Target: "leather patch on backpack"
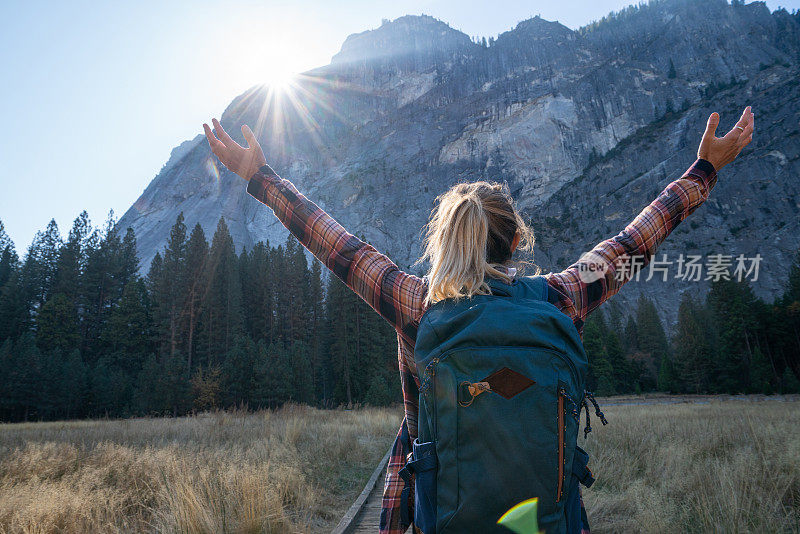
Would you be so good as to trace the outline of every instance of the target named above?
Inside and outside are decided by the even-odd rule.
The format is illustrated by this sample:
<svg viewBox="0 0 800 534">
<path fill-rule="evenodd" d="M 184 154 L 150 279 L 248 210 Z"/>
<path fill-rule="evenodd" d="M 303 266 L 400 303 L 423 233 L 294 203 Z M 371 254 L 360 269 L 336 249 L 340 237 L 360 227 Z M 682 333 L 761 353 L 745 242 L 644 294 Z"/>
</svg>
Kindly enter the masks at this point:
<svg viewBox="0 0 800 534">
<path fill-rule="evenodd" d="M 486 377 L 482 382 L 488 383 L 492 391 L 507 399 L 509 399 L 520 393 L 535 383 L 535 381 L 521 374 L 506 367 L 504 367 L 499 370 Z"/>
</svg>

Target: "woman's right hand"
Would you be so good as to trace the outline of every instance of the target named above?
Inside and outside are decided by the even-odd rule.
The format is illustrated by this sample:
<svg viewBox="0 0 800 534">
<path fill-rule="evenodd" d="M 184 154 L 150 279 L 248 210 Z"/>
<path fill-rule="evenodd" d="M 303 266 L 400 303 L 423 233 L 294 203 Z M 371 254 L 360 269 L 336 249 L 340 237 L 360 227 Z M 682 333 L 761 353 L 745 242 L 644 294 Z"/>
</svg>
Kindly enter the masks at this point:
<svg viewBox="0 0 800 534">
<path fill-rule="evenodd" d="M 212 151 L 227 168 L 248 181 L 266 162 L 263 152 L 253 133 L 247 125 L 242 125 L 242 133 L 247 143 L 247 148 L 241 146 L 231 138 L 216 119 L 211 120 L 219 140 L 207 124 L 203 124 L 206 137 Z"/>
<path fill-rule="evenodd" d="M 748 106 L 735 126 L 723 138 L 716 138 L 715 133 L 720 119 L 719 114 L 715 112 L 711 114 L 708 120 L 706 129 L 698 149 L 698 158 L 709 161 L 717 171 L 734 160 L 745 146 L 751 142 L 754 128 L 754 116 L 750 106 Z"/>
</svg>

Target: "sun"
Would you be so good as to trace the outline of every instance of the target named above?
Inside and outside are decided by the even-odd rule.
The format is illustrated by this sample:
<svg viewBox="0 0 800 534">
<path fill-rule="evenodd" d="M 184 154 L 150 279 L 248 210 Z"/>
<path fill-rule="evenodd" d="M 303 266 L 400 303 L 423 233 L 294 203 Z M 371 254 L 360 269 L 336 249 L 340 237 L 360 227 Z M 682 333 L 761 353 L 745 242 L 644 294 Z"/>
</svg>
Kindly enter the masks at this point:
<svg viewBox="0 0 800 534">
<path fill-rule="evenodd" d="M 278 90 L 287 90 L 293 85 L 297 77 L 298 73 L 295 71 L 287 68 L 279 67 L 268 73 L 267 80 L 267 85 Z"/>
<path fill-rule="evenodd" d="M 255 82 L 277 92 L 286 92 L 295 85 L 305 64 L 297 52 L 284 43 L 272 44 L 267 44 L 249 39 L 244 39 L 239 42 L 240 48 L 253 51 L 247 54 L 229 54 L 218 60 L 228 82 L 241 80 L 241 85 L 251 84 Z"/>
</svg>

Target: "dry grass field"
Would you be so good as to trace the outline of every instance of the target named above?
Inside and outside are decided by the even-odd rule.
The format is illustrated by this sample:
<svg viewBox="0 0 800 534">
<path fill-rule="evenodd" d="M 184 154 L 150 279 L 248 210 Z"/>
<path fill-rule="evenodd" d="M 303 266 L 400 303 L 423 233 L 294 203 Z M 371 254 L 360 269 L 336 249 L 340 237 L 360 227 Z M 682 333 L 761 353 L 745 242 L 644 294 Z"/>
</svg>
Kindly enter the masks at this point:
<svg viewBox="0 0 800 534">
<path fill-rule="evenodd" d="M 142 532 L 239 533 L 329 532 L 359 492 L 392 441 L 400 422 L 399 410 L 324 411 L 298 406 L 289 406 L 274 412 L 213 414 L 185 418 L 0 425 L 0 533 Z"/>
<path fill-rule="evenodd" d="M 400 410 L 325 411 L 292 406 L 274 412 L 213 414 L 188 418 L 0 425 L 0 532 L 238 532 L 328 532 L 359 491 L 390 443 L 400 419 Z M 614 405 L 607 399 L 604 410 L 611 424 L 601 428 L 596 418 L 588 441 L 578 440 L 590 452 L 597 483 L 583 494 L 594 532 L 800 532 L 800 400 L 709 400 L 706 404 Z"/>
<path fill-rule="evenodd" d="M 579 436 L 579 444 L 592 454 L 591 467 L 598 481 L 583 494 L 593 533 L 614 532 L 676 533 L 681 532 L 747 533 L 800 532 L 800 399 L 795 397 L 761 400 L 744 399 L 728 400 L 705 399 L 702 404 L 630 405 L 612 406 L 613 399 L 599 399 L 610 425 L 601 428 L 599 421 L 593 420 L 593 431 L 586 442 Z"/>
</svg>

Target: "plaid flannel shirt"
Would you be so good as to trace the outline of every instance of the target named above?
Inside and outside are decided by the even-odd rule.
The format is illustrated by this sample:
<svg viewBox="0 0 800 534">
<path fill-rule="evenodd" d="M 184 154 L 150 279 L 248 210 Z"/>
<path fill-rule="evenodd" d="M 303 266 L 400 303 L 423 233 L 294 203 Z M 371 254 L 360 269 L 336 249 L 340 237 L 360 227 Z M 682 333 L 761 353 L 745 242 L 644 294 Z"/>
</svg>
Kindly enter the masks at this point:
<svg viewBox="0 0 800 534">
<path fill-rule="evenodd" d="M 249 181 L 247 192 L 261 202 L 271 208 L 282 223 L 308 250 L 395 328 L 398 341 L 398 360 L 404 403 L 405 417 L 403 421 L 412 440 L 417 436 L 418 398 L 419 382 L 413 358 L 417 327 L 424 312 L 423 299 L 427 291 L 427 280 L 402 271 L 388 257 L 350 233 L 329 215 L 299 192 L 289 180 L 279 177 L 268 165 L 264 165 Z M 631 276 L 631 272 L 618 276 L 630 267 L 632 257 L 641 257 L 640 267 L 646 265 L 661 243 L 674 228 L 706 200 L 717 179 L 715 168 L 707 160 L 697 159 L 681 178 L 672 182 L 628 225 L 617 235 L 599 243 L 587 254 L 563 271 L 545 275 L 549 285 L 549 301 L 572 318 L 575 326 L 581 334 L 586 316 L 615 293 Z M 409 451 L 401 438 L 402 425 L 394 444 L 385 480 L 380 532 L 384 534 L 399 534 L 407 530 L 407 525 L 400 525 L 400 497 L 404 484 L 398 474 Z M 580 274 L 587 261 L 603 263 L 602 275 L 594 281 Z"/>
</svg>

